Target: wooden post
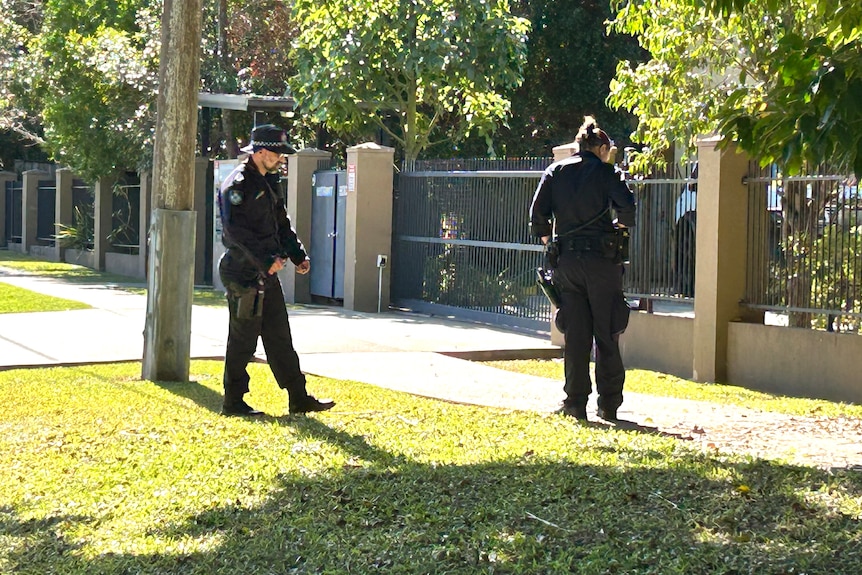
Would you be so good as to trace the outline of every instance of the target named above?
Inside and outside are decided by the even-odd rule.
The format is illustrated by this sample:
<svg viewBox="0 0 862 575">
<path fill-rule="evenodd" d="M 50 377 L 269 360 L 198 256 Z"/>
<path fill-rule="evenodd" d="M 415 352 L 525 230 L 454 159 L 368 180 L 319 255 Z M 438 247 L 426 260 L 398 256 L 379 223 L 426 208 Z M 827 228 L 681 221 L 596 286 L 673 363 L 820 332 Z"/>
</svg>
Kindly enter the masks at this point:
<svg viewBox="0 0 862 575">
<path fill-rule="evenodd" d="M 151 248 L 149 262 L 147 308 L 142 373 L 144 379 L 162 381 L 188 381 L 191 343 L 191 308 L 194 283 L 195 215 L 193 210 L 194 170 L 194 156 L 197 126 L 197 97 L 200 74 L 201 0 L 164 0 L 153 173 L 153 210 L 150 233 Z"/>
</svg>

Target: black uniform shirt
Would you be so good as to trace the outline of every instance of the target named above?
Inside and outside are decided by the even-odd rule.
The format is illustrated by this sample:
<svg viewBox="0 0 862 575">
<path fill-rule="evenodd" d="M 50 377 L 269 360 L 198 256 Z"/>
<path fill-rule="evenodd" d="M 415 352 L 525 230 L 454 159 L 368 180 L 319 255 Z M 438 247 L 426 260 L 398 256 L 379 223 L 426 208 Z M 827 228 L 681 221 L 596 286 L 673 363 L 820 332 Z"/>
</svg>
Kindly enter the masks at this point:
<svg viewBox="0 0 862 575">
<path fill-rule="evenodd" d="M 250 156 L 227 177 L 220 190 L 219 205 L 223 229 L 222 240 L 224 245 L 243 259 L 248 259 L 247 249 L 258 261 L 258 265 L 266 269 L 279 257 L 289 259 L 296 265 L 307 259 L 307 255 L 289 220 L 279 186 L 277 174 L 262 175 Z"/>
<path fill-rule="evenodd" d="M 619 223 L 627 227 L 635 225 L 635 198 L 625 182 L 624 172 L 604 162 L 590 151 L 583 151 L 563 160 L 553 163 L 545 170 L 534 196 L 530 210 L 530 222 L 532 233 L 535 237 L 551 236 L 553 223 L 556 219 L 556 235 L 562 236 L 593 220 L 610 206 L 614 209 Z M 613 217 L 610 212 L 606 212 L 599 219 L 577 231 L 576 236 L 593 236 L 614 231 Z"/>
</svg>

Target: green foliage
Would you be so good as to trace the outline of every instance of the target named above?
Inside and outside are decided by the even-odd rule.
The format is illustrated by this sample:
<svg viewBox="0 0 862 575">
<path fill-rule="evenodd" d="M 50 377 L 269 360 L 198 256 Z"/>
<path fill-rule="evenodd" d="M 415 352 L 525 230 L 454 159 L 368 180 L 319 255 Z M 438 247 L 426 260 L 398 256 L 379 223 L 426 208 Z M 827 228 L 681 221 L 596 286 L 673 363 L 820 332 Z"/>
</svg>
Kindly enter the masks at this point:
<svg viewBox="0 0 862 575">
<path fill-rule="evenodd" d="M 812 252 L 821 256 L 815 258 L 811 273 L 813 282 L 811 289 L 823 309 L 855 311 L 862 309 L 862 294 L 859 289 L 862 284 L 862 270 L 858 264 L 862 259 L 862 220 L 859 207 L 856 201 L 844 203 L 839 201 L 834 203 L 828 212 L 829 218 L 821 234 L 814 243 Z M 859 332 L 860 318 L 854 316 L 836 317 L 839 330 Z"/>
<path fill-rule="evenodd" d="M 535 282 L 532 270 L 528 268 L 508 269 L 501 270 L 488 264 L 488 253 L 471 247 L 444 245 L 438 254 L 425 260 L 424 281 L 422 299 L 430 302 L 472 309 L 496 310 L 503 308 L 512 309 L 531 295 L 535 294 Z M 523 269 L 531 272 L 525 275 Z"/>
<path fill-rule="evenodd" d="M 83 250 L 93 249 L 94 233 L 94 216 L 90 211 L 82 210 L 80 206 L 75 206 L 73 214 L 73 225 L 55 224 L 57 228 L 56 238 L 61 247 Z"/>
<path fill-rule="evenodd" d="M 141 382 L 139 363 L 1 372 L 0 457 L 0 571 L 23 574 L 157 573 L 162 574 L 332 573 L 503 573 L 660 574 L 749 572 L 753 564 L 762 573 L 857 573 L 862 566 L 859 548 L 862 482 L 857 472 L 823 471 L 693 450 L 673 437 L 583 426 L 563 417 L 458 405 L 414 397 L 348 381 L 308 378 L 311 392 L 338 398 L 337 410 L 309 417 L 283 416 L 285 398 L 264 365 L 252 364 L 250 402 L 275 415 L 255 420 L 219 417 L 222 363 L 196 361 L 191 363 L 192 383 Z"/>
<path fill-rule="evenodd" d="M 12 123 L 23 117 L 37 119 L 44 129 L 44 139 L 37 139 L 56 161 L 68 165 L 84 178 L 91 180 L 123 170 L 145 168 L 150 162 L 158 65 L 160 0 L 86 0 L 47 0 L 41 4 L 41 17 L 29 21 L 28 34 L 22 34 L 25 26 L 9 26 L 9 21 L 23 20 L 26 11 L 37 11 L 29 3 L 6 0 L 14 15 L 1 30 L 4 43 L 12 41 L 18 50 L 0 55 L 4 60 L 0 73 L 6 86 L 0 105 Z"/>
<path fill-rule="evenodd" d="M 437 139 L 456 142 L 471 132 L 490 135 L 509 113 L 509 102 L 501 93 L 521 83 L 529 21 L 511 16 L 507 0 L 416 0 L 412 2 L 359 0 L 296 0 L 293 13 L 300 31 L 293 48 L 298 73 L 289 84 L 303 111 L 335 131 L 360 132 L 373 128 L 386 132 L 403 151 L 405 159 L 412 160 Z"/>
<path fill-rule="evenodd" d="M 615 138 L 620 149 L 629 143 L 629 134 L 633 129 L 632 117 L 628 112 L 611 110 L 605 102 L 609 94 L 609 84 L 621 59 L 640 63 L 647 55 L 631 36 L 606 31 L 605 23 L 611 16 L 609 3 L 577 0 L 518 0 L 512 2 L 512 12 L 531 21 L 531 29 L 527 43 L 527 63 L 524 68 L 524 82 L 516 89 L 511 91 L 512 117 L 493 139 L 494 149 L 502 155 L 551 157 L 553 147 L 573 141 L 585 115 L 595 115 L 603 128 Z"/>
<path fill-rule="evenodd" d="M 725 145 L 734 140 L 764 164 L 779 163 L 787 174 L 799 173 L 804 163 L 829 161 L 841 171 L 852 169 L 862 173 L 862 110 L 858 105 L 858 94 L 862 92 L 862 45 L 859 41 L 862 12 L 857 3 L 844 0 L 836 12 L 835 3 L 824 0 L 750 0 L 615 0 L 612 4 L 617 13 L 612 29 L 636 35 L 653 59 L 635 69 L 623 62 L 612 85 L 611 104 L 629 109 L 640 118 L 634 138 L 650 148 L 638 164 L 639 169 L 677 144 L 690 147 L 697 134 L 720 132 Z M 723 12 L 724 18 L 717 17 L 709 8 Z"/>
</svg>

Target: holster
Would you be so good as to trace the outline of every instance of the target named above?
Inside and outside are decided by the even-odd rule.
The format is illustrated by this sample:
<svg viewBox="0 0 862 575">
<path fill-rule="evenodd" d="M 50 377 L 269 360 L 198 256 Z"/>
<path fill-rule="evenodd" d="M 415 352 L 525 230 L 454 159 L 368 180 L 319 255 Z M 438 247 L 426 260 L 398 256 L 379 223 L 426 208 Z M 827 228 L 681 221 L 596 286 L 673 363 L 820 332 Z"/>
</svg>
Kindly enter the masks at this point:
<svg viewBox="0 0 862 575">
<path fill-rule="evenodd" d="M 259 285 L 243 288 L 239 291 L 231 289 L 230 296 L 236 299 L 236 317 L 242 319 L 246 319 L 262 316 L 263 308 L 264 294 L 263 285 Z"/>
<path fill-rule="evenodd" d="M 551 304 L 557 308 L 561 308 L 561 299 L 558 288 L 553 282 L 553 270 L 538 268 L 536 270 L 537 280 L 537 284 Z"/>
</svg>

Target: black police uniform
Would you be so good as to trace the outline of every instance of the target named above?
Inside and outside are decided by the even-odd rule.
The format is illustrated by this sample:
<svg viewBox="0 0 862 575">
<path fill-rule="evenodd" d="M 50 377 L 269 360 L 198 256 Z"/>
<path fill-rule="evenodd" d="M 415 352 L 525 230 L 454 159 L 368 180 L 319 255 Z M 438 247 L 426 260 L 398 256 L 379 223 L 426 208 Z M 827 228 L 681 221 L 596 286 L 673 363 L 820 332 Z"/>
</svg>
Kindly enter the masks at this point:
<svg viewBox="0 0 862 575">
<path fill-rule="evenodd" d="M 624 174 L 588 150 L 553 164 L 546 169 L 534 196 L 530 211 L 532 234 L 537 237 L 551 236 L 553 220 L 560 243 L 560 255 L 558 265 L 554 272 L 554 283 L 560 290 L 561 304 L 556 323 L 565 336 L 565 406 L 578 410 L 585 408 L 592 386 L 589 373 L 589 363 L 593 339 L 596 344 L 596 382 L 600 412 L 615 417 L 616 410 L 622 402 L 625 371 L 619 350 L 618 337 L 627 325 L 629 309 L 625 301 L 622 288 L 623 268 L 611 208 L 615 211 L 619 223 L 628 227 L 634 226 L 636 212 L 634 196 L 625 183 Z"/>
<path fill-rule="evenodd" d="M 277 275 L 266 273 L 277 257 L 288 259 L 297 266 L 307 259 L 307 255 L 289 221 L 278 183 L 279 174 L 262 175 L 250 156 L 232 172 L 222 185 L 219 196 L 219 205 L 223 228 L 222 243 L 228 248 L 219 262 L 219 275 L 226 290 L 230 314 L 224 376 L 225 407 L 241 403 L 243 395 L 249 391 L 249 376 L 246 369 L 256 350 L 258 336 L 262 339 L 268 362 L 278 386 L 288 391 L 290 406 L 301 405 L 308 400 L 305 375 L 300 371 L 299 358 L 294 348 L 280 280 Z M 263 292 L 262 310 L 251 309 L 259 286 Z M 241 294 L 251 294 L 251 306 L 247 309 L 240 309 Z"/>
</svg>

